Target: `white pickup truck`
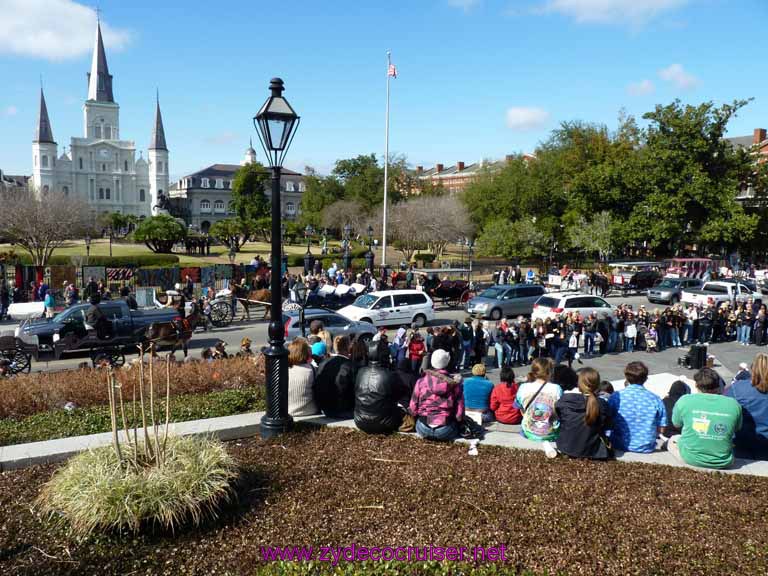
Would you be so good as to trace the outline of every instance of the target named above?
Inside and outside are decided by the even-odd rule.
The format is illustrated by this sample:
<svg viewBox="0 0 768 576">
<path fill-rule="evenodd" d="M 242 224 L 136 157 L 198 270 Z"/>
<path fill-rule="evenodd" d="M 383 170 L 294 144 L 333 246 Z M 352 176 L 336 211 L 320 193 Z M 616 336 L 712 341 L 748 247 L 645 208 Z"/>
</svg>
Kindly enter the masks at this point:
<svg viewBox="0 0 768 576">
<path fill-rule="evenodd" d="M 701 289 L 687 289 L 682 292 L 681 302 L 705 306 L 712 304 L 718 307 L 725 302 L 741 302 L 756 295 L 751 289 L 742 283 L 732 282 L 711 281 L 704 283 Z"/>
</svg>

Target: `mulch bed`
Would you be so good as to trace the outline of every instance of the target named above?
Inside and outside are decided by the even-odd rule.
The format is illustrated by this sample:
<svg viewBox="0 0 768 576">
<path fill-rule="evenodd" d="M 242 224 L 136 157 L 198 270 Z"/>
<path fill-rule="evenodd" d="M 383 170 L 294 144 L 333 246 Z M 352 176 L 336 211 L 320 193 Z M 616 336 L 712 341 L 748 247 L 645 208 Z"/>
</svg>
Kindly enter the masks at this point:
<svg viewBox="0 0 768 576">
<path fill-rule="evenodd" d="M 230 574 L 330 572 L 330 565 L 277 567 L 261 561 L 260 545 L 467 546 L 507 546 L 507 564 L 485 567 L 506 574 L 524 571 L 552 574 L 765 574 L 768 563 L 768 479 L 639 464 L 578 462 L 560 458 L 550 462 L 541 453 L 482 446 L 478 457 L 468 457 L 466 445 L 437 445 L 406 436 L 371 437 L 350 429 L 301 430 L 269 442 L 253 439 L 229 444 L 244 469 L 237 502 L 229 506 L 217 521 L 175 534 L 103 535 L 77 544 L 30 511 L 30 504 L 56 466 L 39 467 L 0 474 L 0 573 L 41 576 L 67 574 Z M 388 572 L 412 573 L 419 565 L 395 563 Z M 445 562 L 438 571 L 445 574 L 451 563 Z"/>
</svg>

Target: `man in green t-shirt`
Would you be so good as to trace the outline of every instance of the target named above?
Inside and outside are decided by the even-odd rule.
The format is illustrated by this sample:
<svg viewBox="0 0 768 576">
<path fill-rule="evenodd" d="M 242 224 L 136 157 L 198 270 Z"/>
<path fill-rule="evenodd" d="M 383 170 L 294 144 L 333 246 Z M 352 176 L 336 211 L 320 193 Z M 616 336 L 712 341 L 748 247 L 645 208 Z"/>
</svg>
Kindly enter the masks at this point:
<svg viewBox="0 0 768 576">
<path fill-rule="evenodd" d="M 742 427 L 742 415 L 741 406 L 733 398 L 722 396 L 719 375 L 711 368 L 703 368 L 694 377 L 699 394 L 689 394 L 680 398 L 674 406 L 672 417 L 672 425 L 682 429 L 682 434 L 671 437 L 668 443 L 668 450 L 678 458 L 689 465 L 707 468 L 726 468 L 733 463 L 733 435 Z"/>
</svg>

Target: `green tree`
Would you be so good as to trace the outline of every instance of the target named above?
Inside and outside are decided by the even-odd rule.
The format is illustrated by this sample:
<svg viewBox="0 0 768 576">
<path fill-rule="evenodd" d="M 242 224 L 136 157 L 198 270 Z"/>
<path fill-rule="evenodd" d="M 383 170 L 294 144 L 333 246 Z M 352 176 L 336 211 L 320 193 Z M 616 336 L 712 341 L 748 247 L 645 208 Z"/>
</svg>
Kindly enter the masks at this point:
<svg viewBox="0 0 768 576">
<path fill-rule="evenodd" d="M 344 187 L 344 198 L 348 200 L 354 200 L 360 203 L 366 212 L 370 213 L 373 209 L 383 203 L 384 169 L 379 163 L 374 153 L 369 155 L 360 155 L 354 158 L 337 160 L 332 174 L 340 179 Z M 390 158 L 390 164 L 388 172 L 388 201 L 395 203 L 402 199 L 402 192 L 406 184 L 407 164 L 404 157 Z"/>
<path fill-rule="evenodd" d="M 571 225 L 568 230 L 568 237 L 572 246 L 587 253 L 592 252 L 598 254 L 599 258 L 603 261 L 607 260 L 612 250 L 614 230 L 613 229 L 613 218 L 610 212 L 606 211 L 602 211 L 596 215 L 591 221 L 587 221 L 583 216 L 579 217 L 577 222 Z"/>
<path fill-rule="evenodd" d="M 247 242 L 252 232 L 246 224 L 239 218 L 228 218 L 214 223 L 209 230 L 209 234 L 219 240 L 229 248 L 239 252 L 240 247 Z"/>
<path fill-rule="evenodd" d="M 265 195 L 265 191 L 270 182 L 270 174 L 260 163 L 250 163 L 238 169 L 232 181 L 232 203 L 235 214 L 244 222 L 252 222 L 270 215 L 270 205 Z"/>
<path fill-rule="evenodd" d="M 482 255 L 501 257 L 508 259 L 519 258 L 525 259 L 536 258 L 543 258 L 548 252 L 552 243 L 552 237 L 542 225 L 530 218 L 526 218 L 512 222 L 508 220 L 497 219 L 487 223 L 477 240 L 478 249 Z"/>
<path fill-rule="evenodd" d="M 134 237 L 138 242 L 142 242 L 152 251 L 158 253 L 171 253 L 174 244 L 184 239 L 188 233 L 183 223 L 166 214 L 161 214 L 146 219 L 141 222 L 134 233 Z"/>
<path fill-rule="evenodd" d="M 334 176 L 322 177 L 312 175 L 305 177 L 305 191 L 302 195 L 300 206 L 300 222 L 301 226 L 311 225 L 316 229 L 322 228 L 322 215 L 325 208 L 344 197 L 344 187 L 338 178 Z"/>
</svg>

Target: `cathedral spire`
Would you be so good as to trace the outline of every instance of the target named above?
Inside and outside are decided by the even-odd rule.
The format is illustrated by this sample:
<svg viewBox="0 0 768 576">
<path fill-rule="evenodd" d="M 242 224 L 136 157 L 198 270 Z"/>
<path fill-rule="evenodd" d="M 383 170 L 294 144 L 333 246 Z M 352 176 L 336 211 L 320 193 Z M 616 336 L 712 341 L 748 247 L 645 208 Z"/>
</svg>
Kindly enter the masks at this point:
<svg viewBox="0 0 768 576">
<path fill-rule="evenodd" d="M 149 150 L 163 150 L 167 151 L 167 148 L 159 102 L 159 93 L 156 102 L 156 106 L 155 121 L 152 133 L 151 142 L 150 140 Z"/>
<path fill-rule="evenodd" d="M 112 77 L 109 73 L 103 41 L 100 25 L 100 21 L 97 21 L 97 26 L 95 43 L 92 61 L 91 70 L 88 75 L 88 100 L 103 102 L 114 102 L 112 86 Z"/>
<path fill-rule="evenodd" d="M 36 128 L 34 142 L 39 143 L 55 143 L 53 137 L 51 125 L 48 114 L 47 107 L 42 87 L 41 85 L 40 94 L 40 105 L 38 122 Z"/>
</svg>

